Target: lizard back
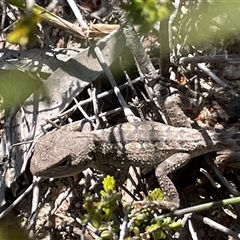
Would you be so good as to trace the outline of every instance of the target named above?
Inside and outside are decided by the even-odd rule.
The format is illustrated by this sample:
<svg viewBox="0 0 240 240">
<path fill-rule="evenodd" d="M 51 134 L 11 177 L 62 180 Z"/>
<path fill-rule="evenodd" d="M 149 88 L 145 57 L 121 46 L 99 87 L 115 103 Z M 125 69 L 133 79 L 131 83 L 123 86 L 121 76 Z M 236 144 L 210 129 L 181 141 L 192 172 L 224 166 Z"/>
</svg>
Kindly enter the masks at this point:
<svg viewBox="0 0 240 240">
<path fill-rule="evenodd" d="M 95 149 L 94 153 L 96 158 L 103 164 L 110 164 L 121 168 L 128 167 L 131 165 L 143 167 L 148 166 L 155 166 L 175 153 L 182 153 L 186 152 L 191 154 L 194 157 L 198 156 L 207 152 L 215 151 L 223 148 L 223 144 L 219 140 L 219 135 L 213 131 L 200 131 L 195 129 L 183 128 L 178 128 L 160 123 L 156 122 L 135 122 L 131 123 L 126 123 L 117 125 L 111 128 L 94 131 L 95 136 Z M 111 164 L 109 162 L 110 159 Z"/>
<path fill-rule="evenodd" d="M 240 134 L 233 131 L 224 131 L 221 133 L 216 133 L 212 131 L 199 130 L 186 128 L 178 128 L 166 125 L 156 122 L 135 122 L 120 124 L 109 128 L 87 132 L 77 132 L 62 130 L 53 131 L 40 138 L 35 147 L 35 152 L 31 161 L 31 172 L 35 175 L 50 177 L 62 177 L 72 175 L 82 171 L 88 167 L 92 167 L 102 169 L 110 165 L 115 167 L 126 168 L 132 165 L 141 167 L 152 166 L 156 166 L 175 153 L 188 153 L 191 157 L 195 157 L 205 153 L 224 149 L 240 143 Z"/>
</svg>

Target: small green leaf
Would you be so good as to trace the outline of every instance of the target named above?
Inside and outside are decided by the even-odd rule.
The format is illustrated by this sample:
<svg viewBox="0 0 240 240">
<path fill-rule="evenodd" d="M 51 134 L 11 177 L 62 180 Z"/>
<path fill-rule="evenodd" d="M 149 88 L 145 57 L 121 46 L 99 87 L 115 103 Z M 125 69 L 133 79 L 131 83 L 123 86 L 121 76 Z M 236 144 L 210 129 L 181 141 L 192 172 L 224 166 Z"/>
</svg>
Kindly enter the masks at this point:
<svg viewBox="0 0 240 240">
<path fill-rule="evenodd" d="M 108 225 L 106 223 L 102 223 L 99 227 L 98 231 L 99 230 L 100 231 L 104 231 L 108 229 Z"/>
<path fill-rule="evenodd" d="M 100 225 L 100 223 L 98 219 L 91 219 L 91 221 L 90 221 L 93 227 L 96 227 L 94 228 L 98 229 Z"/>
<path fill-rule="evenodd" d="M 159 1 L 147 0 L 144 1 L 140 0 L 133 0 L 126 4 L 123 4 L 123 8 L 127 11 L 129 16 L 132 20 L 134 24 L 138 24 L 142 27 L 145 28 L 143 27 L 151 28 L 151 26 L 153 26 L 155 22 L 162 21 L 170 17 L 175 8 L 174 7 L 171 0 L 157 0 Z"/>
<path fill-rule="evenodd" d="M 163 200 L 164 194 L 160 188 L 156 188 L 150 193 L 149 194 L 147 197 L 147 200 L 158 201 Z"/>
<path fill-rule="evenodd" d="M 37 31 L 37 23 L 39 22 L 40 18 L 40 16 L 36 14 L 32 13 L 29 14 L 24 16 L 23 16 L 19 19 L 12 32 L 10 32 L 7 36 L 7 41 L 13 44 L 19 44 L 24 46 L 25 45 L 32 41 L 36 38 L 35 35 Z"/>
<path fill-rule="evenodd" d="M 148 232 L 152 232 L 158 229 L 160 228 L 158 227 L 162 224 L 156 223 L 154 224 L 153 224 L 149 226 L 148 226 L 144 229 Z"/>
<path fill-rule="evenodd" d="M 103 186 L 103 190 L 104 189 L 106 193 L 108 193 L 114 190 L 115 190 L 115 183 L 116 185 L 114 177 L 107 175 L 103 180 L 102 182 Z"/>
<path fill-rule="evenodd" d="M 8 0 L 8 3 L 21 8 L 26 8 L 26 2 L 22 0 Z"/>
<path fill-rule="evenodd" d="M 111 236 L 110 232 L 107 230 L 103 231 L 100 235 L 100 237 L 103 239 L 108 239 L 106 240 L 112 239 Z"/>
<path fill-rule="evenodd" d="M 154 240 L 165 239 L 167 237 L 166 233 L 165 233 L 162 231 L 155 231 L 157 232 L 153 232 L 152 235 Z"/>
<path fill-rule="evenodd" d="M 179 228 L 183 226 L 181 219 L 179 219 L 179 220 L 175 222 L 175 221 L 170 223 L 169 226 L 172 230 L 173 229 Z"/>
</svg>

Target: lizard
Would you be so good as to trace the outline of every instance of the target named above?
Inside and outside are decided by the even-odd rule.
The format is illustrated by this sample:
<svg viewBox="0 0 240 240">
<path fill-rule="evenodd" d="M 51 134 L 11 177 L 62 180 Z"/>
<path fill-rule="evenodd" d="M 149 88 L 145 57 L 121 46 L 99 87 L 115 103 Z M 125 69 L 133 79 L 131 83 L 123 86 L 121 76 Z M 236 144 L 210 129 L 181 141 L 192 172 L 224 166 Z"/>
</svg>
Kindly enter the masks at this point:
<svg viewBox="0 0 240 240">
<path fill-rule="evenodd" d="M 237 148 L 240 144 L 240 133 L 231 129 L 218 133 L 212 130 L 200 130 L 183 127 L 175 127 L 157 122 L 146 121 L 140 122 L 122 123 L 109 128 L 101 129 L 88 132 L 68 131 L 63 129 L 59 129 L 46 134 L 37 141 L 30 165 L 30 169 L 33 175 L 44 177 L 65 177 L 77 174 L 89 167 L 95 168 L 101 171 L 111 166 L 117 168 L 123 169 L 131 166 L 142 167 L 154 166 L 157 179 L 161 188 L 164 193 L 164 198 L 162 202 L 163 208 L 173 210 L 179 207 L 180 201 L 178 193 L 174 184 L 168 176 L 168 174 L 180 168 L 184 165 L 191 159 L 206 153 L 226 149 Z"/>
</svg>

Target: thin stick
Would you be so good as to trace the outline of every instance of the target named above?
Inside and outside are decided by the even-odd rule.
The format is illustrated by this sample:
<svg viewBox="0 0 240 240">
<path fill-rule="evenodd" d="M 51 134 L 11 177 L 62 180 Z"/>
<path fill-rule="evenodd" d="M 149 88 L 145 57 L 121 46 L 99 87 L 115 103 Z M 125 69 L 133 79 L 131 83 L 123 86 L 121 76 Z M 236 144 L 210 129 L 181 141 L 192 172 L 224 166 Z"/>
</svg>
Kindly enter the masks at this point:
<svg viewBox="0 0 240 240">
<path fill-rule="evenodd" d="M 200 220 L 207 225 L 211 226 L 210 227 L 222 232 L 227 235 L 229 235 L 235 238 L 236 238 L 240 239 L 240 233 L 235 232 L 228 228 L 214 221 L 207 217 L 204 217 L 200 215 L 193 214 L 192 216 L 196 219 Z"/>
</svg>

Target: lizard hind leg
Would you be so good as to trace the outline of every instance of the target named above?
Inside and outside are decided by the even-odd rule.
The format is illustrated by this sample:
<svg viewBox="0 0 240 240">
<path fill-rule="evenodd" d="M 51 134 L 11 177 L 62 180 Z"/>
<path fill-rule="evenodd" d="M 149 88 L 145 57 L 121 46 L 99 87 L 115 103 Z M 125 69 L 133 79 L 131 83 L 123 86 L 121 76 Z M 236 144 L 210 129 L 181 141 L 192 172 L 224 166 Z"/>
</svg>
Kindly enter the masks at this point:
<svg viewBox="0 0 240 240">
<path fill-rule="evenodd" d="M 171 156 L 162 162 L 157 166 L 155 170 L 155 174 L 156 176 L 160 186 L 164 194 L 164 197 L 163 202 L 164 202 L 166 206 L 164 207 L 165 209 L 174 210 L 179 207 L 180 203 L 179 195 L 177 190 L 171 179 L 167 176 L 169 174 L 185 165 L 191 158 L 191 155 L 187 153 L 176 153 Z"/>
</svg>

